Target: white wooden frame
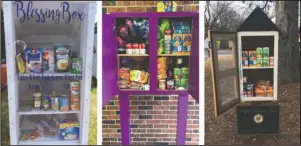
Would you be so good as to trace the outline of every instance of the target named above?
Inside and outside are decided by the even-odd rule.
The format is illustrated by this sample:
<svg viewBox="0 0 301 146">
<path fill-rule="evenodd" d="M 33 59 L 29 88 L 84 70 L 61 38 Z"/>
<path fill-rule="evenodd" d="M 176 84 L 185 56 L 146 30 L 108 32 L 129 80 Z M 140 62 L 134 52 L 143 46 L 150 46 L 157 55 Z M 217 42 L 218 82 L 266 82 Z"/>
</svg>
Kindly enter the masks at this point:
<svg viewBox="0 0 301 146">
<path fill-rule="evenodd" d="M 242 32 L 238 32 L 237 35 L 238 47 L 239 65 L 239 71 L 240 89 L 240 94 L 241 100 L 242 102 L 247 101 L 275 101 L 277 100 L 278 86 L 278 47 L 279 33 L 276 31 L 260 31 L 256 32 L 252 31 L 248 32 L 249 31 L 246 31 Z M 243 37 L 244 36 L 274 36 L 274 60 L 273 79 L 273 97 L 244 97 L 243 94 L 243 76 L 242 57 L 242 42 L 241 37 Z M 269 68 L 271 67 L 266 67 Z"/>
<path fill-rule="evenodd" d="M 90 118 L 90 99 L 91 93 L 92 59 L 93 54 L 94 32 L 95 22 L 96 6 L 95 2 L 87 1 L 89 2 L 80 2 L 84 4 L 84 11 L 86 14 L 86 19 L 82 22 L 81 29 L 81 33 L 80 52 L 83 57 L 83 70 L 81 84 L 81 103 L 80 112 L 78 119 L 80 123 L 80 134 L 79 143 L 75 143 L 74 141 L 54 141 L 39 143 L 26 143 L 24 144 L 35 145 L 74 145 L 78 144 L 83 145 L 88 145 L 89 126 Z M 19 95 L 18 90 L 18 77 L 15 60 L 16 48 L 15 40 L 17 40 L 16 35 L 15 25 L 14 14 L 14 1 L 4 1 L 3 4 L 5 33 L 6 47 L 7 73 L 8 91 L 9 117 L 10 139 L 10 145 L 19 145 L 19 140 L 20 132 L 19 125 L 18 104 Z"/>
</svg>

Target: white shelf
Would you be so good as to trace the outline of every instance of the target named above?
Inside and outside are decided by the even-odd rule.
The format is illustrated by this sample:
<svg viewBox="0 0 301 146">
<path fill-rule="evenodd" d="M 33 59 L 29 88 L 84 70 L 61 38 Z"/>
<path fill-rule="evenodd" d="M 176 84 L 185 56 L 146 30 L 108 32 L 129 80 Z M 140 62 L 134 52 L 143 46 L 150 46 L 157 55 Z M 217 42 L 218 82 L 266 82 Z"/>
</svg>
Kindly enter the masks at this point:
<svg viewBox="0 0 301 146">
<path fill-rule="evenodd" d="M 26 73 L 22 74 L 18 74 L 18 79 L 21 80 L 81 80 L 82 78 L 82 74 L 65 73 Z"/>
<path fill-rule="evenodd" d="M 275 67 L 272 66 L 270 67 L 244 67 L 241 69 L 273 69 Z"/>
<path fill-rule="evenodd" d="M 241 101 L 275 101 L 278 99 L 275 97 L 246 97 L 242 96 L 241 99 Z"/>
<path fill-rule="evenodd" d="M 80 145 L 79 140 L 61 140 L 57 137 L 59 136 L 50 136 L 46 137 L 42 137 L 38 138 L 37 139 L 33 141 L 29 140 L 21 140 L 19 141 L 19 145 Z"/>
<path fill-rule="evenodd" d="M 30 111 L 18 111 L 18 114 L 21 115 L 40 115 L 55 114 L 78 114 L 81 112 L 79 111 L 68 111 L 64 112 L 56 110 L 50 110 L 46 111 L 40 110 L 32 110 Z"/>
</svg>

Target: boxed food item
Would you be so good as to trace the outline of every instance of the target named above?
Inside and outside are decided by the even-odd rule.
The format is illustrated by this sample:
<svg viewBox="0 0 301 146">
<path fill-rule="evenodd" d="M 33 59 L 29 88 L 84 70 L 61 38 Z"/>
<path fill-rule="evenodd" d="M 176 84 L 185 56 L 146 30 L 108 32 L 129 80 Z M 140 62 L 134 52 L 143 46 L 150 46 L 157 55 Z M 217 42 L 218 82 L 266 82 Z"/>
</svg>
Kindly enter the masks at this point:
<svg viewBox="0 0 301 146">
<path fill-rule="evenodd" d="M 249 65 L 250 67 L 254 67 L 257 63 L 256 62 L 256 51 L 249 51 Z"/>
<path fill-rule="evenodd" d="M 59 98 L 54 96 L 52 97 L 51 98 L 51 109 L 54 110 L 59 110 Z"/>
<path fill-rule="evenodd" d="M 70 121 L 66 120 L 60 120 L 59 123 L 59 136 L 60 140 L 78 140 L 79 138 L 79 132 L 80 126 L 79 122 Z"/>
<path fill-rule="evenodd" d="M 54 72 L 55 63 L 54 56 L 54 51 L 50 49 L 46 49 L 44 50 L 43 51 L 43 71 L 46 72 Z"/>
<path fill-rule="evenodd" d="M 40 48 L 26 48 L 25 52 L 26 68 L 26 72 L 31 73 L 42 73 L 42 49 Z"/>
<path fill-rule="evenodd" d="M 135 82 L 139 82 L 144 84 L 148 82 L 148 80 L 149 74 L 146 72 L 138 70 L 131 70 L 130 73 L 130 80 Z"/>
<path fill-rule="evenodd" d="M 67 72 L 69 68 L 69 49 L 67 45 L 55 45 L 56 61 L 57 71 L 60 72 Z"/>
<path fill-rule="evenodd" d="M 64 111 L 63 112 L 69 111 L 70 104 L 69 99 L 67 95 L 63 95 L 59 97 L 59 103 L 60 111 Z"/>
<path fill-rule="evenodd" d="M 262 57 L 263 52 L 263 48 L 259 47 L 257 48 L 256 49 L 256 54 L 257 58 L 262 58 L 263 56 Z"/>
<path fill-rule="evenodd" d="M 72 58 L 72 73 L 77 74 L 81 74 L 82 72 L 82 59 L 80 58 Z"/>
<path fill-rule="evenodd" d="M 182 48 L 183 36 L 182 34 L 173 34 L 172 47 L 172 52 L 182 52 Z"/>
<path fill-rule="evenodd" d="M 242 66 L 244 67 L 248 67 L 248 51 L 242 51 Z"/>
<path fill-rule="evenodd" d="M 190 52 L 191 50 L 191 46 L 192 34 L 183 34 L 184 41 L 183 44 L 183 52 Z"/>
<path fill-rule="evenodd" d="M 256 67 L 262 67 L 263 65 L 263 58 L 259 57 L 257 57 L 256 62 Z"/>
<path fill-rule="evenodd" d="M 130 79 L 130 69 L 128 68 L 120 68 L 119 71 L 119 79 L 129 81 Z"/>
</svg>

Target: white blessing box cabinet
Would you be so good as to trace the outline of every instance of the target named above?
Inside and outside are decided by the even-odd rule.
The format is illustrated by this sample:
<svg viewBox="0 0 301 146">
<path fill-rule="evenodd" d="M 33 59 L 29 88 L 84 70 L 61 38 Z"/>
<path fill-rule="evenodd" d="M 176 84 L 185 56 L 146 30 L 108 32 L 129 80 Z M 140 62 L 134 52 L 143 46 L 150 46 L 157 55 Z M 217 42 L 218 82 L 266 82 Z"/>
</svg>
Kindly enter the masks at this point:
<svg viewBox="0 0 301 146">
<path fill-rule="evenodd" d="M 9 120 L 10 134 L 10 145 L 87 145 L 88 143 L 90 104 L 91 85 L 94 32 L 96 9 L 96 3 L 87 1 L 4 1 L 3 6 L 4 18 L 7 68 L 8 86 Z M 16 56 L 18 53 L 17 44 L 18 40 L 26 42 L 26 48 L 34 48 L 49 49 L 54 51 L 54 56 L 56 56 L 55 49 L 55 44 L 69 45 L 69 66 L 68 71 L 63 73 L 56 71 L 48 73 L 27 73 L 20 73 L 16 61 Z M 48 110 L 44 110 L 36 108 L 25 108 L 25 105 L 35 105 L 34 94 L 36 87 L 39 87 L 39 90 L 42 94 L 40 102 L 44 106 L 44 95 L 51 94 L 51 98 L 54 95 L 58 98 L 64 95 L 70 96 L 69 106 L 70 110 L 53 110 L 52 107 Z M 79 110 L 73 110 L 70 105 L 71 99 L 71 91 L 70 86 L 71 82 L 79 82 L 80 87 L 79 92 Z M 71 72 L 72 57 L 76 57 L 81 59 L 81 72 L 77 73 Z M 23 134 L 27 131 L 31 131 L 31 135 L 36 138 L 32 140 L 25 139 Z M 71 119 L 76 122 L 71 127 L 66 128 L 73 124 L 66 121 Z M 39 130 L 44 132 L 44 135 L 40 133 L 34 133 L 33 130 Z M 60 99 L 57 106 L 67 106 L 62 104 Z M 46 120 L 51 121 L 56 124 L 45 123 Z M 61 125 L 65 121 L 65 127 Z M 25 59 L 25 64 L 29 62 Z"/>
</svg>

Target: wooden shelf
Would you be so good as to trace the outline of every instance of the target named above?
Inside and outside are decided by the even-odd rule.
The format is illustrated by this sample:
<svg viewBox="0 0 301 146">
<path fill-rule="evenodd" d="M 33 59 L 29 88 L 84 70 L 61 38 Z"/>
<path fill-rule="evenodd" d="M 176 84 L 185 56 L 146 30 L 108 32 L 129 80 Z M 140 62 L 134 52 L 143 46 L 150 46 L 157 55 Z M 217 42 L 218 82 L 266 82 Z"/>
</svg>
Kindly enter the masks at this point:
<svg viewBox="0 0 301 146">
<path fill-rule="evenodd" d="M 81 112 L 79 111 L 67 111 L 51 110 L 46 111 L 40 110 L 31 110 L 29 111 L 18 111 L 18 114 L 21 115 L 42 115 L 57 114 L 77 114 Z"/>
<path fill-rule="evenodd" d="M 146 57 L 150 55 L 147 54 L 118 54 L 119 57 Z"/>
<path fill-rule="evenodd" d="M 170 57 L 175 56 L 190 56 L 190 52 L 185 52 L 187 53 L 183 53 L 169 54 L 158 54 L 158 56 L 172 56 Z"/>
<path fill-rule="evenodd" d="M 243 67 L 243 69 L 273 69 L 275 67 L 271 66 L 273 67 Z"/>
</svg>

